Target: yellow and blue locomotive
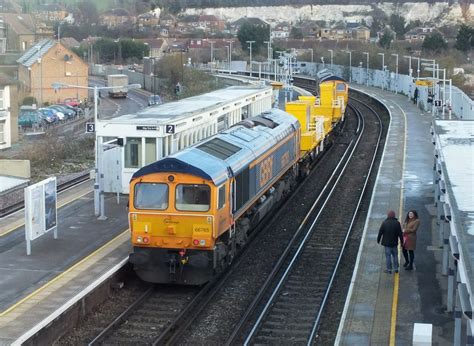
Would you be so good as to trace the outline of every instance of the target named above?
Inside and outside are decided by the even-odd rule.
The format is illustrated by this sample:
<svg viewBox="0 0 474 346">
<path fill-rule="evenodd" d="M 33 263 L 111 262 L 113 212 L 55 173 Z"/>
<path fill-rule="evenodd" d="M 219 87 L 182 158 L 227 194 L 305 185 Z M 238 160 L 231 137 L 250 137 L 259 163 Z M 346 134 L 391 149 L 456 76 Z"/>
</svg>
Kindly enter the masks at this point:
<svg viewBox="0 0 474 346">
<path fill-rule="evenodd" d="M 309 96 L 301 97 L 296 101 L 287 103 L 285 111 L 275 109 L 259 116 L 246 119 L 226 130 L 197 144 L 142 168 L 133 175 L 130 185 L 129 218 L 133 251 L 129 259 L 140 278 L 149 282 L 197 285 L 205 283 L 228 266 L 240 247 L 244 245 L 251 230 L 291 191 L 299 176 L 307 174 L 312 163 L 324 147 L 334 128 L 343 120 L 348 90 L 346 82 L 337 77 L 327 75 L 320 79 L 320 97 Z"/>
<path fill-rule="evenodd" d="M 129 216 L 134 250 L 130 257 L 137 273 L 144 281 L 165 283 L 172 282 L 198 285 L 208 281 L 231 261 L 237 249 L 245 243 L 249 231 L 289 192 L 297 176 L 296 165 L 299 159 L 300 127 L 298 120 L 280 110 L 275 109 L 258 117 L 246 119 L 235 126 L 196 145 L 142 168 L 133 175 L 130 190 Z"/>
</svg>

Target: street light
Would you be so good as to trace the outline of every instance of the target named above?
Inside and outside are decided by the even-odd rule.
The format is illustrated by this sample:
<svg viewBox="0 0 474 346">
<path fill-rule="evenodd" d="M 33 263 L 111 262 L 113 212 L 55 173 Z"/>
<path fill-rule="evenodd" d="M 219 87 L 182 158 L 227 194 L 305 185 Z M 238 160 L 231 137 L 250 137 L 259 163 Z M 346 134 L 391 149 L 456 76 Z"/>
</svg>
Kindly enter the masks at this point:
<svg viewBox="0 0 474 346">
<path fill-rule="evenodd" d="M 398 89 L 398 83 L 399 77 L 398 72 L 399 62 L 398 64 L 399 60 L 398 61 L 399 57 L 399 54 L 392 54 L 392 56 L 396 57 L 396 88 L 395 92 L 397 95 Z"/>
<path fill-rule="evenodd" d="M 368 87 L 369 85 L 369 52 L 363 52 L 364 55 L 367 55 L 367 70 L 366 81 Z"/>
<path fill-rule="evenodd" d="M 333 72 L 333 63 L 334 51 L 332 49 L 328 49 L 329 53 L 330 51 L 330 57 L 331 69 Z"/>
<path fill-rule="evenodd" d="M 225 42 L 229 43 L 230 47 L 229 45 L 229 71 L 231 67 L 232 57 L 232 45 L 233 41 L 232 40 L 228 40 Z"/>
<path fill-rule="evenodd" d="M 210 56 L 211 64 L 211 73 L 213 70 L 213 50 L 215 41 L 209 41 L 209 42 L 211 46 Z"/>
<path fill-rule="evenodd" d="M 349 83 L 352 83 L 352 71 L 351 54 L 352 52 L 348 50 L 344 51 L 349 54 L 349 75 L 350 73 L 349 78 Z"/>
<path fill-rule="evenodd" d="M 105 220 L 108 218 L 105 216 L 104 205 L 104 197 L 103 193 L 100 188 L 99 161 L 99 148 L 97 140 L 98 111 L 98 94 L 99 90 L 108 90 L 118 88 L 136 89 L 141 88 L 141 84 L 130 84 L 125 86 L 103 87 L 94 86 L 94 87 L 83 86 L 67 84 L 63 83 L 56 82 L 52 83 L 52 87 L 56 90 L 63 88 L 76 88 L 92 90 L 94 91 L 94 122 L 96 127 L 95 130 L 95 171 L 94 194 L 94 206 L 95 214 L 99 220 Z"/>
<path fill-rule="evenodd" d="M 230 70 L 230 47 L 228 46 L 226 46 L 227 54 L 228 70 Z"/>
<path fill-rule="evenodd" d="M 43 103 L 43 97 L 42 82 L 43 78 L 42 67 L 42 61 L 40 53 L 41 46 L 37 46 L 37 52 L 38 56 L 37 63 L 39 64 L 40 68 L 40 98 L 39 107 L 42 107 Z"/>
<path fill-rule="evenodd" d="M 271 41 L 264 41 L 265 44 L 267 44 L 267 53 L 268 57 L 267 60 L 270 61 L 270 53 L 271 45 Z"/>
<path fill-rule="evenodd" d="M 384 58 L 385 54 L 383 53 L 378 53 L 378 55 L 382 56 L 382 69 L 383 75 L 382 86 L 382 90 L 384 90 L 385 78 L 385 63 Z"/>
<path fill-rule="evenodd" d="M 412 57 L 410 56 L 402 56 L 405 58 L 409 60 L 409 68 L 408 73 L 409 71 L 409 77 L 412 77 L 412 72 L 411 61 Z"/>
<path fill-rule="evenodd" d="M 420 77 L 420 57 L 412 57 L 412 59 L 416 59 L 417 61 L 417 79 L 421 78 Z"/>
<path fill-rule="evenodd" d="M 254 41 L 247 41 L 245 42 L 249 44 L 250 53 L 249 57 L 249 61 L 250 73 L 252 73 L 252 44 L 256 42 Z"/>
</svg>

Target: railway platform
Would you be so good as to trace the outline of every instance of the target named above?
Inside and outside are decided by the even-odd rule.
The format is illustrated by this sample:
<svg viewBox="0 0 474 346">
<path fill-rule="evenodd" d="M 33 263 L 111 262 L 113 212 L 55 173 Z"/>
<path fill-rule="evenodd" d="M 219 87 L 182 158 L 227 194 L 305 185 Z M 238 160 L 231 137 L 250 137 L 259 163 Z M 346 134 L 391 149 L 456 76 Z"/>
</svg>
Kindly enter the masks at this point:
<svg viewBox="0 0 474 346">
<path fill-rule="evenodd" d="M 362 345 L 407 345 L 413 342 L 414 323 L 427 323 L 433 325 L 432 344 L 451 344 L 453 339 L 453 317 L 445 312 L 446 302 L 443 298 L 443 292 L 446 288 L 446 279 L 441 274 L 442 251 L 438 242 L 438 230 L 433 195 L 433 146 L 430 130 L 433 119 L 431 114 L 422 111 L 413 104 L 407 96 L 368 87 L 357 86 L 353 88 L 379 100 L 391 111 L 391 123 L 380 168 L 375 186 L 356 264 L 341 322 L 335 344 L 349 345 L 353 344 Z M 421 221 L 421 225 L 417 233 L 417 247 L 415 253 L 415 269 L 407 272 L 401 265 L 399 274 L 384 274 L 385 264 L 384 248 L 376 242 L 380 225 L 386 217 L 387 210 L 396 210 L 397 217 L 402 223 L 408 211 L 416 209 Z M 405 263 L 400 252 L 400 263 Z"/>
<path fill-rule="evenodd" d="M 20 344 L 44 327 L 108 278 L 128 261 L 130 247 L 126 206 L 128 197 L 121 197 L 119 205 L 114 195 L 105 199 L 106 221 L 100 221 L 94 216 L 92 183 L 89 181 L 79 186 L 58 194 L 58 239 L 53 239 L 53 234 L 46 234 L 32 242 L 32 251 L 30 256 L 26 255 L 24 220 L 24 211 L 20 211 L 1 220 L 0 227 L 0 310 L 0 344 Z"/>
</svg>

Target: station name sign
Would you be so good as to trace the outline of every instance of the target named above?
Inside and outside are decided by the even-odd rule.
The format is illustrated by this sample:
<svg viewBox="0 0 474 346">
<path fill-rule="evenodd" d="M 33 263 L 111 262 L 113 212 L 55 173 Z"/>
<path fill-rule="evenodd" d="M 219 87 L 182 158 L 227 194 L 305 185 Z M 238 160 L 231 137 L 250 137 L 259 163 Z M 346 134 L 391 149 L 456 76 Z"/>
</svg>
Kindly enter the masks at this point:
<svg viewBox="0 0 474 346">
<path fill-rule="evenodd" d="M 159 127 L 157 126 L 145 126 L 137 125 L 136 128 L 136 130 L 153 131 L 159 131 Z"/>
</svg>

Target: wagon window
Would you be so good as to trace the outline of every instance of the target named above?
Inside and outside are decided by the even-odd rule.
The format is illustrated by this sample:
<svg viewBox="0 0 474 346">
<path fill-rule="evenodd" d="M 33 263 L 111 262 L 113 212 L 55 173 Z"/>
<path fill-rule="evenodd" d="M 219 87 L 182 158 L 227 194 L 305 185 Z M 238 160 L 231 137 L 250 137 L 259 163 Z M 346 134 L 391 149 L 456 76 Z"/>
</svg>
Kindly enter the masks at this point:
<svg viewBox="0 0 474 346">
<path fill-rule="evenodd" d="M 179 184 L 176 188 L 176 209 L 182 211 L 208 211 L 210 207 L 210 188 L 208 185 L 200 184 Z"/>
<path fill-rule="evenodd" d="M 168 208 L 169 190 L 167 184 L 159 183 L 139 183 L 135 185 L 134 204 L 135 209 L 145 209 L 164 210 Z"/>
</svg>

